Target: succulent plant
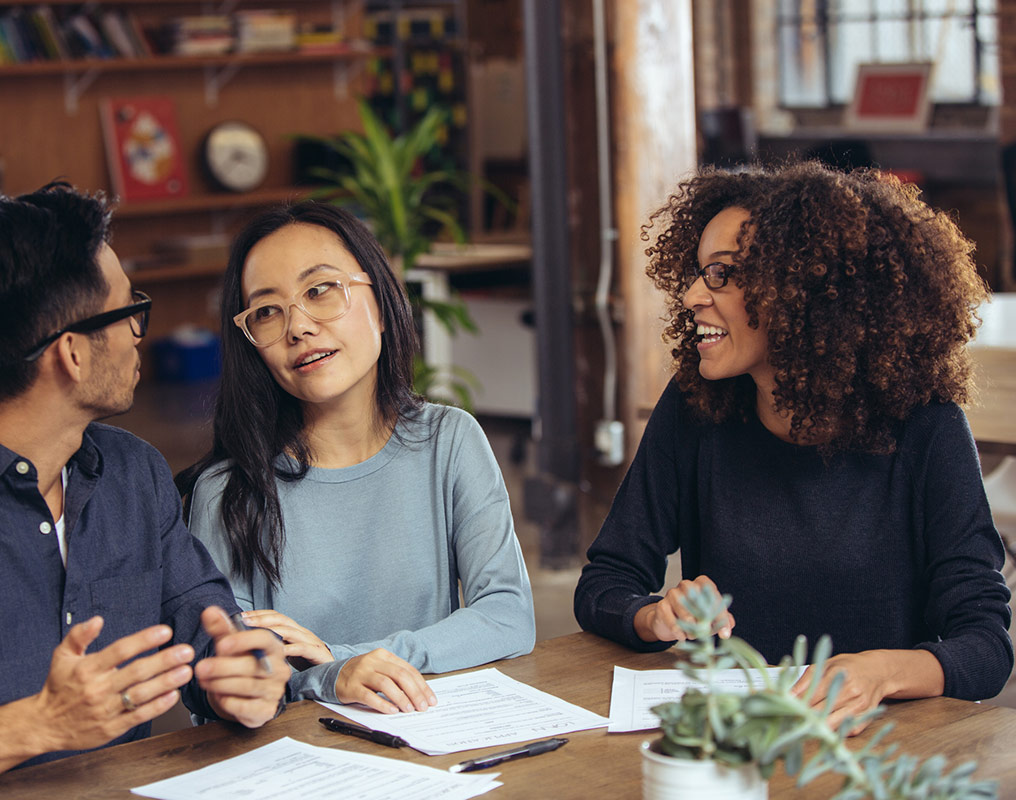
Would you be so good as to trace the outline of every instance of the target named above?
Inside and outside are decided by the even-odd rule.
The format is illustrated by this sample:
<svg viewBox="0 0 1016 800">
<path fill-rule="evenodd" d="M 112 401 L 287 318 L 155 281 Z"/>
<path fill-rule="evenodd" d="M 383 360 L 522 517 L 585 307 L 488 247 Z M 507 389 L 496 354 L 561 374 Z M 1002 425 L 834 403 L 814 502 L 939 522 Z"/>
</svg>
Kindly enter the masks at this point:
<svg viewBox="0 0 1016 800">
<path fill-rule="evenodd" d="M 834 730 L 827 722 L 844 679 L 842 671 L 833 676 L 825 703 L 813 709 L 811 702 L 833 648 L 829 636 L 820 637 L 813 654 L 813 681 L 800 698 L 790 692 L 807 657 L 807 640 L 802 636 L 796 640 L 793 655 L 784 658 L 775 677 L 767 672 L 765 659 L 745 641 L 735 636 L 725 639 L 714 637 L 714 620 L 723 616 L 732 598 L 719 595 L 714 589 L 691 589 L 683 599 L 694 620 L 678 622 L 690 638 L 675 645 L 685 656 L 676 666 L 706 688 L 689 690 L 677 701 L 658 705 L 651 710 L 660 718 L 663 736 L 653 748 L 664 754 L 684 759 L 711 759 L 733 767 L 755 762 L 766 779 L 780 760 L 800 787 L 826 772 L 844 775 L 844 784 L 833 800 L 859 800 L 866 797 L 889 800 L 981 800 L 998 796 L 995 782 L 974 782 L 975 762 L 968 762 L 948 771 L 945 757 L 935 756 L 924 761 L 896 752 L 896 746 L 880 747 L 893 724 L 887 723 L 856 751 L 847 746 L 848 731 L 882 713 L 882 705 L 858 717 L 847 717 Z M 716 671 L 731 668 L 745 669 L 751 689 L 746 695 L 714 689 Z M 813 743 L 816 750 L 805 759 L 805 745 Z"/>
</svg>

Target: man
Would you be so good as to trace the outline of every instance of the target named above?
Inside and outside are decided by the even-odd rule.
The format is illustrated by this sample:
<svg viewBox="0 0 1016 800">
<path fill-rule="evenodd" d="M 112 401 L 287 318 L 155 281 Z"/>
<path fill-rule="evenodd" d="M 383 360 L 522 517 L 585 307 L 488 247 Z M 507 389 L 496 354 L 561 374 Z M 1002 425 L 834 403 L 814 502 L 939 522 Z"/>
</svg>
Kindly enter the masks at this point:
<svg viewBox="0 0 1016 800">
<path fill-rule="evenodd" d="M 267 630 L 237 630 L 227 615 L 238 611 L 229 586 L 202 546 L 185 529 L 168 465 L 154 449 L 125 431 L 95 422 L 130 409 L 139 373 L 138 340 L 145 334 L 151 301 L 132 287 L 108 241 L 110 213 L 102 198 L 80 194 L 62 182 L 18 198 L 0 197 L 0 594 L 0 771 L 148 736 L 151 720 L 171 708 L 180 695 L 195 714 L 258 727 L 280 710 L 289 672 L 279 640 Z"/>
</svg>

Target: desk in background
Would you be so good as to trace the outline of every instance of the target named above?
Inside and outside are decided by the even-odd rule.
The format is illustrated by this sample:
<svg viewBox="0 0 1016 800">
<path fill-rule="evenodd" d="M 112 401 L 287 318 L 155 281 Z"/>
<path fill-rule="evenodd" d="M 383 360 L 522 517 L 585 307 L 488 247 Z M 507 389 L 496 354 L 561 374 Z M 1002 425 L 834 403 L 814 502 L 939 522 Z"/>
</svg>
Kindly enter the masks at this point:
<svg viewBox="0 0 1016 800">
<path fill-rule="evenodd" d="M 1016 456 L 1016 293 L 999 293 L 978 310 L 983 323 L 970 347 L 970 352 L 974 362 L 977 397 L 966 413 L 974 436 L 982 452 L 998 452 Z"/>
<path fill-rule="evenodd" d="M 483 297 L 466 297 L 466 305 L 479 329 L 478 335 L 463 332 L 453 337 L 428 313 L 423 320 L 423 355 L 428 364 L 443 368 L 460 367 L 470 372 L 480 384 L 476 397 L 476 412 L 494 415 L 531 418 L 535 413 L 536 381 L 535 331 L 521 322 L 521 314 L 531 308 L 531 298 L 504 297 L 495 292 Z M 533 249 L 527 244 L 499 243 L 460 245 L 436 244 L 432 251 L 419 257 L 414 268 L 406 274 L 406 281 L 420 284 L 422 297 L 429 300 L 445 301 L 450 298 L 452 277 L 495 271 L 530 263 Z"/>
<path fill-rule="evenodd" d="M 416 762 L 443 769 L 470 757 L 502 749 L 496 748 L 429 757 L 407 748 L 397 750 L 326 731 L 316 720 L 328 712 L 316 703 L 305 701 L 292 705 L 281 717 L 256 730 L 215 723 L 0 775 L 0 796 L 7 800 L 62 798 L 115 800 L 133 797 L 128 789 L 185 772 L 237 755 L 286 736 L 317 746 L 328 746 Z M 607 734 L 604 728 L 566 734 L 570 744 L 552 753 L 499 765 L 503 785 L 489 793 L 491 800 L 607 798 L 618 800 L 641 797 L 640 741 L 656 734 L 649 732 Z M 897 724 L 887 741 L 900 743 L 903 751 L 924 758 L 942 752 L 953 765 L 972 759 L 980 761 L 977 778 L 998 780 L 1000 799 L 1016 800 L 1016 759 L 1011 755 L 1016 741 L 1016 710 L 944 698 L 894 703 L 884 717 Z M 495 664 L 505 674 L 602 715 L 608 715 L 613 665 L 639 669 L 672 668 L 674 652 L 638 654 L 586 632 L 539 642 L 531 655 Z M 769 787 L 772 800 L 816 800 L 832 796 L 840 780 L 826 775 L 800 790 L 778 769 Z M 877 720 L 865 733 L 851 741 L 858 748 L 882 725 Z M 341 786 L 336 786 L 336 797 L 342 797 Z"/>
</svg>

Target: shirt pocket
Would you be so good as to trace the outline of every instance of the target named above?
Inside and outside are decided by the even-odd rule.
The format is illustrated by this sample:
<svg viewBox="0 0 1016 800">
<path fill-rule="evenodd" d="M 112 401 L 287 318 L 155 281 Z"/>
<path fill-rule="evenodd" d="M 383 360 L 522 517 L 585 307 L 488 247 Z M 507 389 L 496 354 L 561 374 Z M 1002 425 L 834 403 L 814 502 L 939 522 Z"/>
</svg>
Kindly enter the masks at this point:
<svg viewBox="0 0 1016 800">
<path fill-rule="evenodd" d="M 161 622 L 161 570 L 156 569 L 132 574 L 120 575 L 90 582 L 90 596 L 93 613 L 105 618 L 101 638 L 106 641 L 114 640 Z"/>
</svg>

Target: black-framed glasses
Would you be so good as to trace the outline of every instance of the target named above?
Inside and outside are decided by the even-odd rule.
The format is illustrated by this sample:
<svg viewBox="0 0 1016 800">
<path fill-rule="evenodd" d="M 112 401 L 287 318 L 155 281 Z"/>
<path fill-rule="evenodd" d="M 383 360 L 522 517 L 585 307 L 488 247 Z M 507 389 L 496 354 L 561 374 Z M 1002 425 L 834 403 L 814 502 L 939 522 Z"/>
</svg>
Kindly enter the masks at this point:
<svg viewBox="0 0 1016 800">
<path fill-rule="evenodd" d="M 696 266 L 689 270 L 687 283 L 689 287 L 699 277 L 703 278 L 706 287 L 711 290 L 717 290 L 726 286 L 731 272 L 736 271 L 738 266 L 721 262 L 713 262 L 700 267 Z"/>
<path fill-rule="evenodd" d="M 233 321 L 244 333 L 252 344 L 258 347 L 267 347 L 281 340 L 289 329 L 290 308 L 295 306 L 310 318 L 318 322 L 327 322 L 335 320 L 346 314 L 351 306 L 350 288 L 356 284 L 371 285 L 372 281 L 366 272 L 350 274 L 335 269 L 333 278 L 315 283 L 296 293 L 288 301 L 259 304 L 243 311 L 233 317 Z"/>
<path fill-rule="evenodd" d="M 24 361 L 29 362 L 37 360 L 50 344 L 66 333 L 87 333 L 99 330 L 129 317 L 132 334 L 139 339 L 144 337 L 147 331 L 152 300 L 145 293 L 138 290 L 132 290 L 132 303 L 126 306 L 101 313 L 73 323 L 51 334 L 41 341 L 24 357 Z"/>
</svg>

